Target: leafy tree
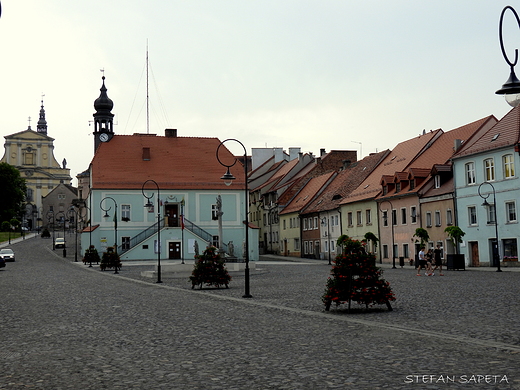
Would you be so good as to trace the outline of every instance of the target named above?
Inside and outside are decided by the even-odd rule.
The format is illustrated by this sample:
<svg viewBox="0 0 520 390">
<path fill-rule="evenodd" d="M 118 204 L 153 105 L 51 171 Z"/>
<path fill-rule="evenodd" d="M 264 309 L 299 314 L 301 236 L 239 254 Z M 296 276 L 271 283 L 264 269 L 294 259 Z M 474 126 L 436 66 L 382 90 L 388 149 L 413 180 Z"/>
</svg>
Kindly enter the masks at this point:
<svg viewBox="0 0 520 390">
<path fill-rule="evenodd" d="M 21 215 L 24 206 L 23 203 L 25 199 L 26 187 L 25 179 L 20 176 L 20 172 L 14 167 L 6 163 L 0 163 L 0 188 L 2 189 L 0 192 L 0 221 L 9 221 L 15 217 Z"/>
<path fill-rule="evenodd" d="M 447 226 L 444 231 L 449 237 L 453 243 L 455 247 L 456 252 L 458 255 L 458 244 L 462 243 L 463 242 L 462 238 L 465 234 L 465 233 L 460 227 L 456 226 Z"/>
<path fill-rule="evenodd" d="M 422 228 L 417 228 L 413 236 L 419 238 L 421 246 L 426 246 L 429 240 L 429 235 L 426 229 Z"/>
</svg>

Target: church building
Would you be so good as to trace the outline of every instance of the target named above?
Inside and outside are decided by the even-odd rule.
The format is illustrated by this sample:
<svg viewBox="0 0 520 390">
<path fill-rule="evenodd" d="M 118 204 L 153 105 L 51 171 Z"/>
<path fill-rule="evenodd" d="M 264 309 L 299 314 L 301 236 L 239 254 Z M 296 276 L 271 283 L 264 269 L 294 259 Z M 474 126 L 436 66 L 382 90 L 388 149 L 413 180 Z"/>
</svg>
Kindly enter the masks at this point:
<svg viewBox="0 0 520 390">
<path fill-rule="evenodd" d="M 19 170 L 22 178 L 26 180 L 27 189 L 26 198 L 26 212 L 23 224 L 30 229 L 39 227 L 37 221 L 43 220 L 45 211 L 42 206 L 42 198 L 46 196 L 60 184 L 70 185 L 71 180 L 70 171 L 66 166 L 65 158 L 61 166 L 54 157 L 54 138 L 47 135 L 47 123 L 42 99 L 36 131 L 32 130 L 30 124 L 26 130 L 11 135 L 5 136 L 4 155 L 0 161 L 9 164 Z"/>
</svg>

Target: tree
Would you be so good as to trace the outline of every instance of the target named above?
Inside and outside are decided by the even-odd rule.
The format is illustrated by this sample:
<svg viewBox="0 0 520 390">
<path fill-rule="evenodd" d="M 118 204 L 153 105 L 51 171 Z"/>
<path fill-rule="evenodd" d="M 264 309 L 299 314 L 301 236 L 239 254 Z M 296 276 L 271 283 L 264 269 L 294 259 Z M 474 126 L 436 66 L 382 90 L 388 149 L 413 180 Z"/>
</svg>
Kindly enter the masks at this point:
<svg viewBox="0 0 520 390">
<path fill-rule="evenodd" d="M 0 192 L 0 221 L 9 221 L 22 214 L 24 206 L 23 203 L 25 199 L 26 187 L 25 179 L 20 176 L 20 172 L 14 167 L 6 163 L 0 163 L 0 188 L 2 189 Z"/>
<path fill-rule="evenodd" d="M 420 241 L 421 246 L 426 246 L 429 240 L 429 235 L 426 229 L 422 228 L 417 228 L 413 236 L 413 237 L 417 237 Z"/>
<path fill-rule="evenodd" d="M 462 238 L 465 234 L 465 233 L 460 227 L 456 226 L 449 226 L 445 228 L 444 232 L 447 233 L 453 244 L 455 248 L 456 254 L 458 254 L 458 244 L 462 243 L 463 242 Z"/>
</svg>

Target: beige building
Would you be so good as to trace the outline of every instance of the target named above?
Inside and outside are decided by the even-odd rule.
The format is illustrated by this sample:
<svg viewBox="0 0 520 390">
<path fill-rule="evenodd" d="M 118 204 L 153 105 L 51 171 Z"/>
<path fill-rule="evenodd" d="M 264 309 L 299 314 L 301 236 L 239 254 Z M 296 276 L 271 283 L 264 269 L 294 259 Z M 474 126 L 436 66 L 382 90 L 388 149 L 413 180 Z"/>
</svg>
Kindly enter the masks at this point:
<svg viewBox="0 0 520 390">
<path fill-rule="evenodd" d="M 19 170 L 22 178 L 26 180 L 27 187 L 26 202 L 28 206 L 26 214 L 26 225 L 31 228 L 37 226 L 36 221 L 45 211 L 42 207 L 42 199 L 61 183 L 69 185 L 71 181 L 70 170 L 66 168 L 66 163 L 64 159 L 61 167 L 54 157 L 54 138 L 47 136 L 47 123 L 45 119 L 45 112 L 42 103 L 36 131 L 32 130 L 30 124 L 26 130 L 13 134 L 5 136 L 4 155 L 0 161 L 10 164 Z"/>
</svg>

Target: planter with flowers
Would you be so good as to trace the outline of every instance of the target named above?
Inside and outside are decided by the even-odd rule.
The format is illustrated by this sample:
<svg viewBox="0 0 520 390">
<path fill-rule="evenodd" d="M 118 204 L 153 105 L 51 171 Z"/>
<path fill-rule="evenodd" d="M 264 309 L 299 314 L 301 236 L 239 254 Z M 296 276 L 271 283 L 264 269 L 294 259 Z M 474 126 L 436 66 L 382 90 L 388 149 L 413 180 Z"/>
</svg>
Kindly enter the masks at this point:
<svg viewBox="0 0 520 390">
<path fill-rule="evenodd" d="M 518 261 L 518 256 L 504 256 L 503 259 L 503 263 L 502 263 L 504 267 L 519 267 L 520 265 L 520 264 Z"/>
<path fill-rule="evenodd" d="M 225 263 L 218 253 L 216 247 L 210 246 L 204 250 L 203 254 L 195 257 L 196 259 L 190 280 L 192 284 L 192 290 L 196 285 L 200 285 L 200 289 L 202 289 L 202 285 L 219 287 L 224 286 L 227 288 L 231 278 L 225 266 Z"/>
<path fill-rule="evenodd" d="M 365 253 L 364 243 L 359 241 L 350 239 L 348 236 L 342 236 L 338 245 L 342 246 L 344 252 L 335 258 L 330 277 L 328 278 L 325 292 L 322 297 L 325 306 L 325 310 L 328 311 L 333 302 L 337 305 L 348 303 L 348 311 L 350 311 L 352 301 L 364 305 L 367 309 L 371 306 L 377 304 L 386 304 L 389 311 L 393 311 L 390 302 L 395 300 L 395 296 L 392 291 L 388 282 L 382 278 L 382 270 L 375 266 L 375 255 Z"/>
</svg>

